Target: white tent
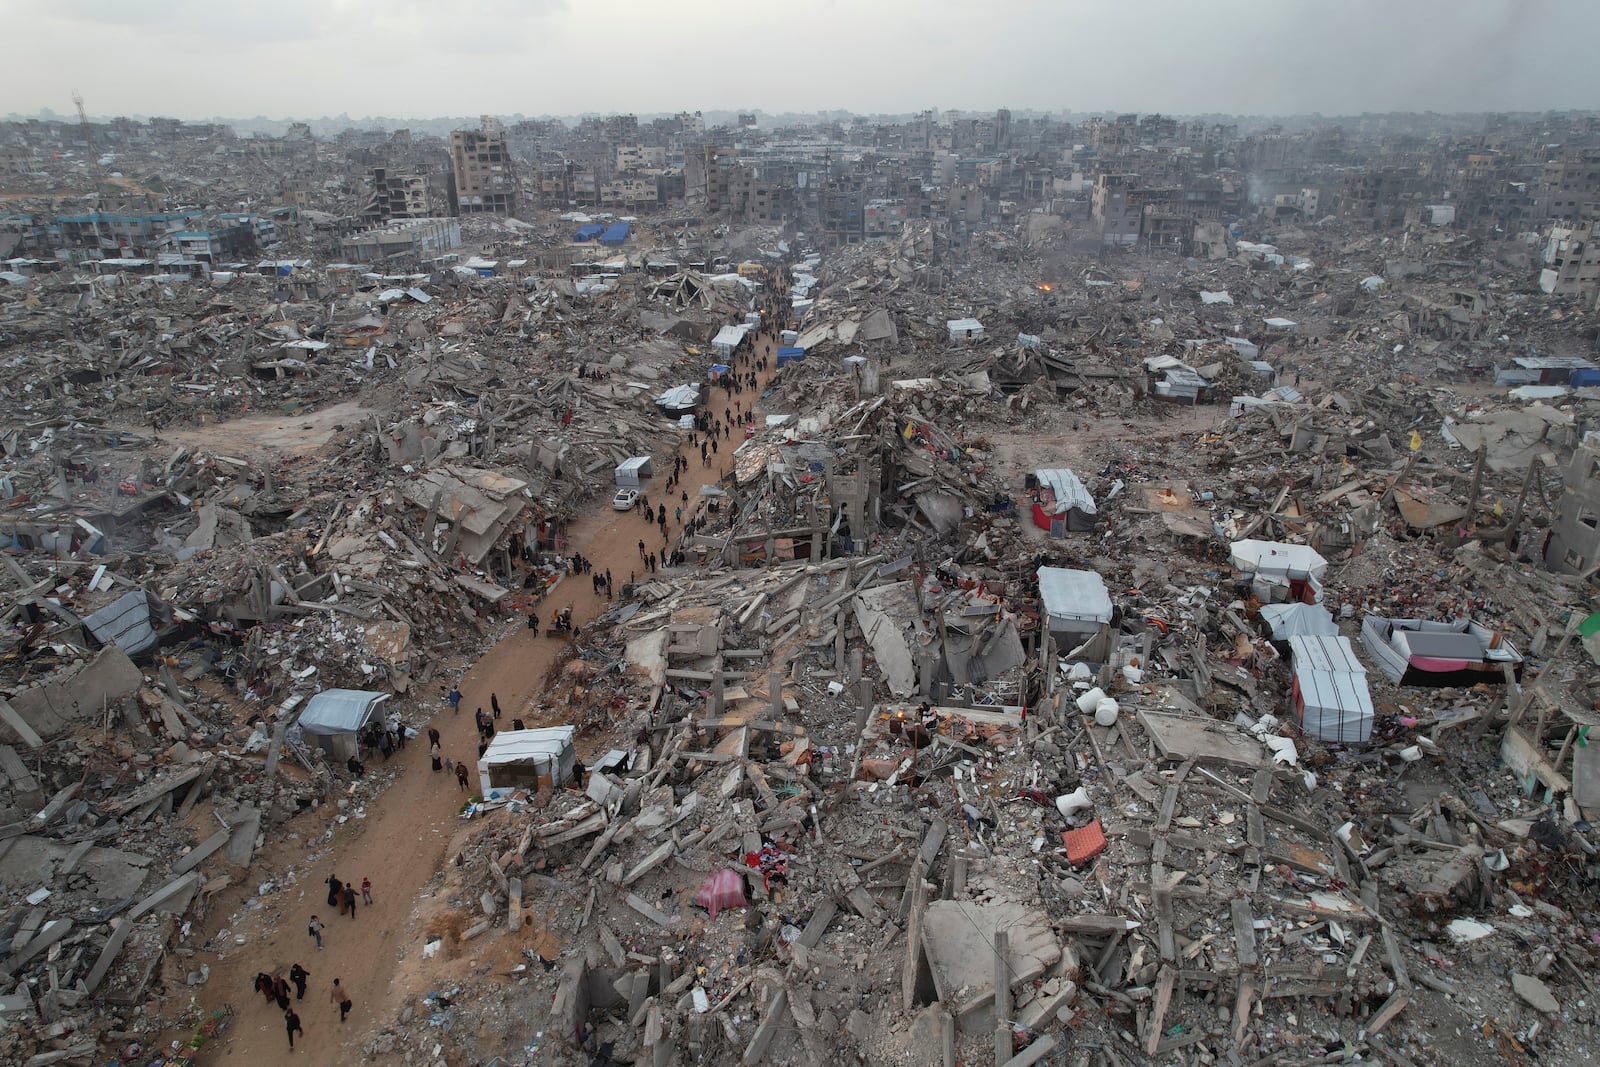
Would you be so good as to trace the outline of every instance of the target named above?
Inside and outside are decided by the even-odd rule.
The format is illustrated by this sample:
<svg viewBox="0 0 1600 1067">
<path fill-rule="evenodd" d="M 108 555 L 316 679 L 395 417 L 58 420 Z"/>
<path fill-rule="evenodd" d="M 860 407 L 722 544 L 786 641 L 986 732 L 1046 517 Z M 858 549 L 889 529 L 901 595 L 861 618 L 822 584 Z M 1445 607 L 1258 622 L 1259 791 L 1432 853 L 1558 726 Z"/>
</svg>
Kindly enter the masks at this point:
<svg viewBox="0 0 1600 1067">
<path fill-rule="evenodd" d="M 1325 741 L 1363 743 L 1369 739 L 1373 724 L 1374 710 L 1366 680 L 1366 670 L 1357 658 L 1353 647 L 1347 637 L 1297 636 L 1289 639 L 1294 667 L 1292 700 L 1297 719 L 1308 734 Z"/>
<path fill-rule="evenodd" d="M 1043 517 L 1062 524 L 1061 531 L 1085 531 L 1094 529 L 1098 522 L 1097 505 L 1082 481 L 1072 470 L 1064 468 L 1036 469 L 1033 474 L 1039 485 L 1050 490 L 1054 500 L 1048 509 L 1041 506 L 1035 506 L 1035 524 L 1050 530 L 1054 534 L 1058 533 L 1053 523 L 1038 521 Z"/>
<path fill-rule="evenodd" d="M 481 796 L 488 800 L 494 790 L 557 788 L 570 778 L 575 767 L 574 726 L 565 726 L 497 733 L 477 764 Z"/>
<path fill-rule="evenodd" d="M 1097 572 L 1053 567 L 1039 567 L 1037 573 L 1041 599 L 1051 629 L 1091 633 L 1112 620 L 1113 605 L 1102 577 Z"/>
<path fill-rule="evenodd" d="M 1309 588 L 1312 602 L 1320 602 L 1322 589 L 1320 579 L 1329 562 L 1308 545 L 1246 539 L 1232 543 L 1231 560 L 1233 568 L 1252 576 L 1252 592 L 1265 602 L 1277 602 L 1289 599 L 1294 592 L 1293 583 L 1302 582 Z"/>
<path fill-rule="evenodd" d="M 1339 636 L 1338 625 L 1326 608 L 1319 605 L 1294 602 L 1281 604 L 1269 604 L 1261 607 L 1261 615 L 1271 628 L 1271 638 L 1275 641 L 1287 641 L 1296 636 Z"/>
<path fill-rule="evenodd" d="M 358 753 L 357 733 L 368 723 L 379 706 L 390 699 L 390 694 L 346 689 L 331 689 L 320 692 L 311 698 L 299 717 L 298 724 L 303 732 L 332 757 L 342 761 Z"/>
<path fill-rule="evenodd" d="M 722 358 L 726 358 L 731 356 L 734 351 L 743 341 L 750 328 L 748 325 L 724 325 L 712 341 L 712 346 Z"/>
<path fill-rule="evenodd" d="M 982 340 L 984 336 L 984 326 L 980 321 L 973 317 L 946 321 L 949 342 Z"/>
</svg>

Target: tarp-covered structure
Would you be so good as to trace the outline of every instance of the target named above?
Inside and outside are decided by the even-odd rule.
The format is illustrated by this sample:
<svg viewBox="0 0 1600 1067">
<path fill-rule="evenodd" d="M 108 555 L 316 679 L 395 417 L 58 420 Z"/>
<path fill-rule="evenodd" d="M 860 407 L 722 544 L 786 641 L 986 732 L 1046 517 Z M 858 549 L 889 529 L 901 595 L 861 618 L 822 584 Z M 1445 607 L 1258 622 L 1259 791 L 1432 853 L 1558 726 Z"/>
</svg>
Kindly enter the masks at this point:
<svg viewBox="0 0 1600 1067">
<path fill-rule="evenodd" d="M 722 910 L 746 906 L 744 876 L 738 871 L 728 868 L 719 868 L 705 879 L 695 897 L 694 903 L 706 909 L 713 921 Z"/>
<path fill-rule="evenodd" d="M 1289 638 L 1293 667 L 1292 700 L 1295 716 L 1306 733 L 1323 741 L 1362 743 L 1369 739 L 1373 725 L 1374 709 L 1367 683 L 1365 667 L 1361 664 L 1348 638 L 1329 636 L 1298 636 Z"/>
<path fill-rule="evenodd" d="M 1273 641 L 1284 642 L 1295 636 L 1339 636 L 1338 625 L 1329 611 L 1320 605 L 1297 602 L 1264 605 L 1259 613 L 1270 629 L 1270 636 Z"/>
<path fill-rule="evenodd" d="M 685 384 L 666 389 L 654 399 L 656 404 L 666 415 L 673 417 L 693 413 L 700 402 L 700 391 L 697 386 Z"/>
<path fill-rule="evenodd" d="M 734 352 L 744 340 L 750 329 L 747 325 L 724 325 L 712 340 L 712 346 L 720 357 L 726 359 L 731 358 Z"/>
<path fill-rule="evenodd" d="M 159 630 L 171 621 L 170 608 L 141 588 L 130 591 L 82 620 L 82 626 L 99 647 L 114 645 L 136 662 L 157 647 L 160 641 Z"/>
<path fill-rule="evenodd" d="M 1246 539 L 1231 543 L 1231 560 L 1233 568 L 1250 576 L 1252 592 L 1263 602 L 1279 602 L 1295 600 L 1307 603 L 1320 602 L 1322 590 L 1321 579 L 1329 562 L 1308 545 Z"/>
<path fill-rule="evenodd" d="M 576 762 L 574 742 L 576 727 L 564 726 L 496 733 L 477 764 L 481 796 L 488 800 L 495 789 L 505 793 L 518 788 L 533 791 L 558 788 L 572 777 Z"/>
<path fill-rule="evenodd" d="M 1471 686 L 1479 683 L 1504 684 L 1506 667 L 1520 680 L 1524 658 L 1504 635 L 1463 617 L 1445 623 L 1418 619 L 1390 619 L 1368 613 L 1362 621 L 1362 643 L 1384 674 L 1398 685 L 1431 686 Z"/>
<path fill-rule="evenodd" d="M 1068 532 L 1081 532 L 1095 529 L 1098 524 L 1098 509 L 1090 493 L 1075 473 L 1068 468 L 1036 469 L 1034 476 L 1040 489 L 1040 499 L 1033 505 L 1033 516 L 1035 525 L 1050 532 L 1052 536 L 1061 536 Z"/>
<path fill-rule="evenodd" d="M 347 689 L 328 689 L 313 696 L 299 717 L 298 725 L 309 740 L 337 760 L 343 761 L 359 754 L 358 734 L 368 724 L 381 704 L 390 699 L 391 694 Z"/>
<path fill-rule="evenodd" d="M 1054 567 L 1039 567 L 1037 573 L 1041 602 L 1050 632 L 1067 635 L 1067 640 L 1075 644 L 1097 633 L 1113 619 L 1113 606 L 1109 593 L 1101 576 L 1097 572 Z"/>
</svg>

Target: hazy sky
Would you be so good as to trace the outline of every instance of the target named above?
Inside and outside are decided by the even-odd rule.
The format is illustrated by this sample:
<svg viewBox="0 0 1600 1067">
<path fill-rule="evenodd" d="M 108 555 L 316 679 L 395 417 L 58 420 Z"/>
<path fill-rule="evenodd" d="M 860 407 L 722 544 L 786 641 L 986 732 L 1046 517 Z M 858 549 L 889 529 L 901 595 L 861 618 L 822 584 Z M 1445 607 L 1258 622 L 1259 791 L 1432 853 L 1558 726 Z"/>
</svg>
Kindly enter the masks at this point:
<svg viewBox="0 0 1600 1067">
<path fill-rule="evenodd" d="M 1600 31 L 1600 0 L 769 0 L 228 0 L 5 0 L 10 40 L 2 110 L 72 112 L 71 91 L 82 91 L 90 115 L 157 114 L 177 117 L 400 116 L 758 109 L 772 112 L 841 109 L 868 113 L 1011 108 L 1275 114 L 1307 112 L 1534 110 L 1600 107 L 1600 79 L 1583 56 Z"/>
</svg>

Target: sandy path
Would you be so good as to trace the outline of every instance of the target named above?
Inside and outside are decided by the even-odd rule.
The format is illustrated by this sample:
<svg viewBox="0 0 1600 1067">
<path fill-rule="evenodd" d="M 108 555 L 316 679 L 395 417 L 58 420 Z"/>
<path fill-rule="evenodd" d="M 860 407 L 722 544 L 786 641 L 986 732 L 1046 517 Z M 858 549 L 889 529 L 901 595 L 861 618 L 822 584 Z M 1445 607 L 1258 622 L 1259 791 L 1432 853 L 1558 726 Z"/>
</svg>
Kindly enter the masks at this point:
<svg viewBox="0 0 1600 1067">
<path fill-rule="evenodd" d="M 231 1003 L 237 1012 L 223 1054 L 257 1067 L 305 1061 L 324 1064 L 357 1063 L 370 1030 L 392 1023 L 412 990 L 410 982 L 397 979 L 419 955 L 424 922 L 435 903 L 420 894 L 452 855 L 452 840 L 466 827 L 457 816 L 465 798 L 452 775 L 430 771 L 425 733 L 390 761 L 403 767 L 395 783 L 367 811 L 365 819 L 350 819 L 314 864 L 297 863 L 298 883 L 270 895 L 231 929 L 248 941 L 219 962 L 203 952 L 196 959 L 212 963 L 211 977 L 199 998 L 208 1009 Z M 606 609 L 606 598 L 594 596 L 589 578 L 569 575 L 538 605 L 542 630 L 537 638 L 516 618 L 493 649 L 474 664 L 459 683 L 463 696 L 460 712 L 452 714 L 442 698 L 451 678 L 440 677 L 434 727 L 440 730 L 445 755 L 468 759 L 475 793 L 476 731 L 473 712 L 497 694 L 504 713 L 498 728 L 509 729 L 512 717 L 524 717 L 527 726 L 544 725 L 522 711 L 536 704 L 543 678 L 568 642 L 545 637 L 544 626 L 553 612 L 570 603 L 580 627 Z M 638 510 L 619 514 L 605 497 L 569 528 L 571 545 L 603 570 L 610 567 L 618 594 L 632 571 L 644 575 L 637 544 L 642 537 L 651 551 L 661 548 L 661 539 Z M 312 973 L 305 1000 L 295 1006 L 305 1031 L 290 1054 L 280 1011 L 251 990 L 260 969 L 286 975 L 296 961 Z M 327 906 L 324 879 L 331 873 L 346 881 L 373 880 L 374 907 L 358 907 L 354 920 Z M 735 430 L 706 468 L 685 441 L 680 451 L 691 464 L 682 483 L 695 502 L 694 490 L 728 472 L 740 438 Z M 341 1025 L 328 988 L 337 976 L 355 1004 L 348 1022 Z M 312 913 L 325 923 L 324 950 L 318 953 L 305 928 Z M 664 470 L 644 490 L 653 502 L 667 497 Z M 237 912 L 238 896 L 217 903 L 223 916 Z M 718 391 L 711 400 L 717 414 L 732 401 Z M 260 862 L 245 882 L 253 889 L 266 865 Z M 748 403 L 758 395 L 747 389 L 738 398 Z M 674 540 L 683 525 L 668 519 Z M 595 748 L 611 748 L 610 739 L 596 739 Z M 286 852 L 281 868 L 297 858 Z M 776 338 L 757 337 L 758 347 Z"/>
</svg>

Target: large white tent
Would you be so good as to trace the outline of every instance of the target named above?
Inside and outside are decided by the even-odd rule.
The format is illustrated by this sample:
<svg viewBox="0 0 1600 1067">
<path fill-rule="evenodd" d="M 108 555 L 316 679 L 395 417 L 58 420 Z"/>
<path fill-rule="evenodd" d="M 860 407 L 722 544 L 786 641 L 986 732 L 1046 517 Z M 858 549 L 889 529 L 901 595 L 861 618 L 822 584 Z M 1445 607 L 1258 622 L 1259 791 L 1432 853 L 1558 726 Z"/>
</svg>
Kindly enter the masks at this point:
<svg viewBox="0 0 1600 1067">
<path fill-rule="evenodd" d="M 357 734 L 368 723 L 379 706 L 390 698 L 390 694 L 346 689 L 329 689 L 318 693 L 307 703 L 298 720 L 299 727 L 319 747 L 341 761 L 358 754 Z"/>
<path fill-rule="evenodd" d="M 488 799 L 494 790 L 508 791 L 517 788 L 536 790 L 543 786 L 558 787 L 570 778 L 575 767 L 574 726 L 564 726 L 496 733 L 477 765 L 481 796 Z"/>
<path fill-rule="evenodd" d="M 1293 706 L 1301 727 L 1310 735 L 1325 741 L 1361 743 L 1369 739 L 1373 725 L 1374 709 L 1366 679 L 1366 669 L 1357 658 L 1354 648 L 1347 637 L 1297 636 L 1290 638 L 1293 664 Z"/>
<path fill-rule="evenodd" d="M 1320 603 L 1322 587 L 1320 580 L 1328 565 L 1328 561 L 1308 545 L 1246 539 L 1231 543 L 1231 563 L 1235 569 L 1251 576 L 1251 591 L 1264 602 L 1279 602 L 1294 599 Z"/>
</svg>

